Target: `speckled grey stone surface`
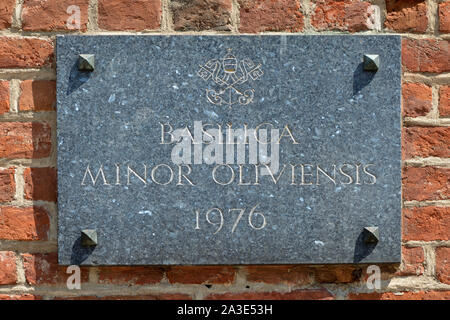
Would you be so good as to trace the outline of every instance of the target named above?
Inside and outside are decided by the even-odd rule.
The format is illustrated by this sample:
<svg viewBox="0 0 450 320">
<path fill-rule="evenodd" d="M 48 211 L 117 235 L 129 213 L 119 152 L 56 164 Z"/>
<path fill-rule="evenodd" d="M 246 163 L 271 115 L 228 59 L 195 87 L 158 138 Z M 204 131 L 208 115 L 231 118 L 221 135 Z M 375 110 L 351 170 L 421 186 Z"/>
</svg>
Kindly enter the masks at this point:
<svg viewBox="0 0 450 320">
<path fill-rule="evenodd" d="M 212 36 L 57 36 L 58 229 L 59 263 L 95 265 L 196 264 L 371 263 L 400 261 L 401 173 L 400 128 L 401 66 L 400 59 L 401 45 L 400 36 L 300 36 L 294 35 Z M 161 123 L 170 123 L 174 128 L 193 127 L 194 121 L 213 124 L 254 127 L 268 121 L 281 130 L 287 123 L 298 144 L 285 137 L 280 145 L 280 164 L 311 164 L 312 176 L 304 175 L 313 185 L 301 185 L 298 166 L 294 186 L 288 167 L 276 185 L 269 176 L 261 176 L 258 185 L 239 185 L 238 165 L 231 165 L 236 174 L 235 182 L 225 186 L 215 183 L 212 177 L 213 164 L 195 164 L 189 176 L 196 185 L 178 185 L 178 168 L 171 161 L 172 146 L 161 144 Z M 254 90 L 253 102 L 240 104 L 235 94 L 231 105 L 215 105 L 206 98 L 206 89 L 217 89 L 211 78 L 204 80 L 197 73 L 211 59 L 222 59 L 229 50 L 240 61 L 247 59 L 249 70 L 261 64 L 256 74 L 249 74 L 246 82 L 236 86 L 238 90 Z M 151 169 L 162 163 L 170 165 L 174 172 L 174 179 L 169 185 L 157 185 L 150 177 Z M 77 71 L 77 54 L 95 54 L 95 71 L 91 73 Z M 365 226 L 379 226 L 380 240 L 377 245 L 365 245 L 361 231 Z M 364 53 L 380 55 L 380 69 L 375 73 L 362 70 L 362 61 Z M 81 229 L 97 229 L 98 243 L 97 247 L 81 247 L 80 234 Z M 94 176 L 102 165 L 107 185 L 100 174 L 94 187 L 89 175 L 82 186 L 88 164 Z M 148 167 L 146 185 L 132 173 L 127 185 L 127 166 L 144 176 L 144 164 Z M 250 164 L 243 167 L 243 183 L 256 180 Z M 331 175 L 333 164 L 337 169 L 336 183 L 317 172 L 317 165 Z M 205 216 L 211 207 L 223 210 L 224 226 L 216 233 L 220 219 L 217 209 Z M 260 215 L 248 216 L 254 205 L 267 219 L 263 229 Z M 234 231 L 233 226 L 240 212 L 236 208 L 246 209 Z M 161 170 L 154 176 L 161 181 L 169 176 Z M 217 177 L 224 180 L 227 170 L 219 170 Z M 376 181 L 362 170 L 368 163 L 367 171 L 376 176 Z M 115 164 L 119 164 L 119 184 L 117 180 Z"/>
</svg>

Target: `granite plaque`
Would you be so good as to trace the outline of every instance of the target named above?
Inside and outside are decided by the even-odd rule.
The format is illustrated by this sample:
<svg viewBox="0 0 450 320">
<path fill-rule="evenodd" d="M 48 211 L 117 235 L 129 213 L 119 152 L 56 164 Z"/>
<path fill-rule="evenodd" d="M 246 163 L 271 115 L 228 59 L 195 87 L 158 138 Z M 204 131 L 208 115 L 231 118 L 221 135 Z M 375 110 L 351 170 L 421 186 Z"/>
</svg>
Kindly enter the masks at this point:
<svg viewBox="0 0 450 320">
<path fill-rule="evenodd" d="M 149 35 L 141 36 L 68 36 L 57 36 L 58 235 L 59 263 L 64 264 L 109 265 L 234 264 L 279 264 L 376 263 L 400 261 L 401 173 L 400 118 L 401 92 L 401 42 L 399 36 L 320 36 L 282 35 L 234 36 Z"/>
</svg>

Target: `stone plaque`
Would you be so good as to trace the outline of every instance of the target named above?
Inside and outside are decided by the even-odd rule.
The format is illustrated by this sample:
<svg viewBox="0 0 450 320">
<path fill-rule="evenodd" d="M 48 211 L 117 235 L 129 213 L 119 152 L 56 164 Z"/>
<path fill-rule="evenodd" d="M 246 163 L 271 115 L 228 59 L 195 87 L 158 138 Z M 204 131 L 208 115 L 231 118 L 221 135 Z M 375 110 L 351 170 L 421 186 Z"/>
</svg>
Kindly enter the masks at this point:
<svg viewBox="0 0 450 320">
<path fill-rule="evenodd" d="M 57 36 L 58 242 L 60 264 L 113 265 L 229 264 L 362 263 L 400 262 L 401 174 L 401 42 L 399 36 L 310 36 L 288 35 L 234 36 L 70 36 Z"/>
</svg>

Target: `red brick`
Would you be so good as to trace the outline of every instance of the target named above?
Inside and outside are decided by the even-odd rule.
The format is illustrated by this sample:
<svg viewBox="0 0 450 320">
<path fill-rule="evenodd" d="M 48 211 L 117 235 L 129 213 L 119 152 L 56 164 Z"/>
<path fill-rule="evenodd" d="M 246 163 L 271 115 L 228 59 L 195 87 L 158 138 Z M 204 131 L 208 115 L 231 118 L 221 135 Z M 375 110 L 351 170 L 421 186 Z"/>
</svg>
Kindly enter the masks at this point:
<svg viewBox="0 0 450 320">
<path fill-rule="evenodd" d="M 98 20 L 99 28 L 106 30 L 151 30 L 160 28 L 161 16 L 161 1 L 135 0 L 98 0 Z"/>
<path fill-rule="evenodd" d="M 0 300 L 41 300 L 41 297 L 32 295 L 30 294 L 14 295 L 0 294 Z"/>
<path fill-rule="evenodd" d="M 163 278 L 165 269 L 163 267 L 153 266 L 139 266 L 135 267 L 123 266 L 117 267 L 103 267 L 99 269 L 99 282 L 103 284 L 125 284 L 123 283 L 140 285 L 145 284 L 150 284 L 159 283 Z"/>
<path fill-rule="evenodd" d="M 87 28 L 89 0 L 24 0 L 22 7 L 22 29 L 26 31 L 47 31 L 70 30 L 67 26 L 67 22 L 69 22 L 71 26 L 74 25 L 73 19 L 70 19 L 74 13 L 72 10 L 67 12 L 69 7 L 73 5 L 78 7 L 80 11 L 80 30 L 84 32 Z"/>
<path fill-rule="evenodd" d="M 30 200 L 42 200 L 47 201 L 56 202 L 57 198 L 57 173 L 55 168 L 26 168 L 23 173 L 25 185 L 24 186 L 24 198 Z"/>
<path fill-rule="evenodd" d="M 231 30 L 231 18 L 232 0 L 171 0 L 171 6 L 173 25 L 174 30 L 180 31 L 195 30 L 193 31 L 210 30 L 216 30 L 227 31 Z"/>
<path fill-rule="evenodd" d="M 403 140 L 403 150 L 404 158 L 407 159 L 415 157 L 441 157 L 445 158 L 450 157 L 450 127 L 404 127 L 402 138 Z"/>
<path fill-rule="evenodd" d="M 416 240 L 421 241 L 450 240 L 450 207 L 436 207 L 430 206 L 428 207 L 421 207 L 406 209 L 403 210 L 403 240 L 406 241 Z"/>
<path fill-rule="evenodd" d="M 57 260 L 57 253 L 47 253 L 45 254 L 21 254 L 25 271 L 25 276 L 27 283 L 31 285 L 54 284 L 66 284 L 67 280 L 72 274 L 66 274 L 67 266 L 59 266 Z M 80 278 L 81 282 L 87 282 L 89 277 L 89 271 L 87 267 L 80 267 Z"/>
<path fill-rule="evenodd" d="M 439 281 L 446 284 L 450 284 L 450 247 L 438 247 L 440 248 L 436 248 L 435 254 L 436 258 L 436 275 Z M 447 229 L 448 232 L 450 229 Z"/>
<path fill-rule="evenodd" d="M 309 290 L 296 290 L 289 292 L 253 292 L 235 293 L 213 294 L 207 296 L 206 299 L 209 300 L 333 300 L 334 298 L 330 292 L 325 289 L 311 289 Z"/>
<path fill-rule="evenodd" d="M 10 101 L 9 86 L 9 82 L 7 81 L 0 81 L 0 114 L 3 114 L 9 112 L 10 106 Z"/>
<path fill-rule="evenodd" d="M 0 202 L 6 202 L 14 200 L 16 188 L 15 190 L 15 169 L 13 168 L 8 168 L 6 169 L 0 168 Z"/>
<path fill-rule="evenodd" d="M 296 0 L 239 0 L 240 10 L 240 22 L 239 31 L 243 33 L 255 33 L 269 31 L 278 31 L 299 32 L 303 30 L 304 24 L 304 17 L 301 11 L 300 1 Z"/>
<path fill-rule="evenodd" d="M 432 88 L 424 84 L 416 83 L 404 83 L 402 87 L 403 108 L 403 112 L 405 116 L 411 117 L 424 116 L 430 112 L 432 105 Z"/>
<path fill-rule="evenodd" d="M 422 247 L 402 247 L 402 261 L 400 269 L 396 274 L 400 276 L 417 275 L 422 275 L 424 271 L 424 253 Z"/>
<path fill-rule="evenodd" d="M 10 27 L 12 23 L 12 17 L 15 5 L 15 0 L 2 0 L 0 4 L 0 30 L 2 29 L 6 29 Z"/>
<path fill-rule="evenodd" d="M 52 41 L 33 38 L 0 37 L 0 68 L 36 68 L 48 65 L 53 62 L 53 53 L 54 49 Z"/>
<path fill-rule="evenodd" d="M 19 101 L 19 111 L 50 111 L 55 110 L 56 102 L 56 81 L 32 80 L 26 80 L 21 83 L 20 87 L 21 89 L 21 93 Z"/>
<path fill-rule="evenodd" d="M 219 266 L 174 266 L 167 270 L 166 274 L 168 279 L 170 283 L 177 283 L 200 284 L 228 284 L 233 282 L 235 277 L 235 267 Z"/>
<path fill-rule="evenodd" d="M 16 284 L 17 280 L 16 261 L 16 256 L 14 252 L 8 251 L 0 251 L 0 285 L 5 285 Z"/>
<path fill-rule="evenodd" d="M 449 198 L 450 192 L 450 169 L 445 168 L 423 167 L 405 167 L 403 171 L 403 176 L 402 180 L 403 184 L 403 196 L 404 200 L 416 200 L 420 201 L 429 200 L 444 200 Z"/>
<path fill-rule="evenodd" d="M 317 282 L 322 283 L 348 283 L 355 282 L 359 281 L 362 274 L 362 270 L 359 266 L 333 265 L 327 265 L 329 266 L 316 267 L 315 276 Z"/>
<path fill-rule="evenodd" d="M 10 159 L 19 158 L 44 158 L 49 156 L 51 151 L 51 128 L 47 123 L 33 122 L 0 122 L 0 158 L 6 158 Z"/>
<path fill-rule="evenodd" d="M 440 117 L 450 117 L 450 86 L 441 86 L 439 92 L 439 113 Z"/>
<path fill-rule="evenodd" d="M 440 32 L 445 33 L 450 33 L 450 2 L 444 2 L 439 4 L 439 28 Z"/>
<path fill-rule="evenodd" d="M 311 20 L 312 26 L 321 31 L 332 30 L 346 31 L 355 32 L 367 30 L 371 28 L 369 21 L 374 13 L 373 9 L 370 8 L 371 4 L 366 1 L 352 1 L 354 0 L 338 1 L 320 0 L 316 2 L 315 10 L 312 15 Z"/>
<path fill-rule="evenodd" d="M 449 42 L 448 40 L 426 39 L 403 39 L 402 44 L 402 63 L 407 70 L 414 72 L 421 72 L 438 73 L 450 71 L 450 53 Z"/>
<path fill-rule="evenodd" d="M 397 293 L 389 292 L 380 293 L 376 292 L 370 293 L 355 293 L 349 294 L 348 299 L 353 300 L 450 300 L 450 291 L 419 291 L 417 292 L 401 292 Z"/>
<path fill-rule="evenodd" d="M 288 265 L 277 265 L 261 266 L 256 265 L 245 267 L 246 277 L 247 281 L 256 282 L 275 284 L 283 283 L 284 284 L 293 284 L 304 285 L 312 283 L 314 276 L 312 268 L 302 266 Z"/>
<path fill-rule="evenodd" d="M 0 207 L 0 239 L 7 240 L 24 240 L 28 241 L 33 240 L 48 240 L 49 222 L 49 216 L 45 209 L 40 207 L 27 207 L 23 208 L 15 207 L 8 207 Z"/>
<path fill-rule="evenodd" d="M 156 294 L 152 295 L 136 295 L 132 296 L 128 295 L 118 296 L 88 296 L 66 297 L 56 297 L 55 300 L 192 300 L 192 296 L 185 294 Z"/>
<path fill-rule="evenodd" d="M 376 265 L 380 268 L 380 280 L 383 281 L 387 281 L 397 276 L 398 276 L 399 269 L 400 265 L 398 264 L 378 264 L 380 265 Z M 369 265 L 363 265 L 365 266 L 360 266 L 361 268 L 361 273 L 360 282 L 364 284 L 364 286 L 372 275 L 373 277 L 373 270 L 369 270 Z"/>
<path fill-rule="evenodd" d="M 386 0 L 386 16 L 385 25 L 387 29 L 393 30 L 399 32 L 422 33 L 426 32 L 428 23 L 427 14 L 427 6 L 425 0 Z"/>
</svg>

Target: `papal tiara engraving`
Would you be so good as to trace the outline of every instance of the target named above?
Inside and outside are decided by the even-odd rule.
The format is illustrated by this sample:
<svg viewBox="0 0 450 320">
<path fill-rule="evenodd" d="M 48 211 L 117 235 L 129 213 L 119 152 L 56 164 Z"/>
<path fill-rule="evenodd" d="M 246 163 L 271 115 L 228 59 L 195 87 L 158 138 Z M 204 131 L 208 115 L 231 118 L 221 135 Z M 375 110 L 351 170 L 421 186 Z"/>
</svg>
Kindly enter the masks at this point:
<svg viewBox="0 0 450 320">
<path fill-rule="evenodd" d="M 212 80 L 214 89 L 206 89 L 206 97 L 209 102 L 216 105 L 235 105 L 233 104 L 247 105 L 253 101 L 255 89 L 243 86 L 246 82 L 260 79 L 263 74 L 260 63 L 256 65 L 252 60 L 246 58 L 242 60 L 238 60 L 235 55 L 231 54 L 232 49 L 228 49 L 228 53 L 221 59 L 211 59 L 205 64 L 201 66 L 196 74 L 206 81 Z"/>
</svg>

